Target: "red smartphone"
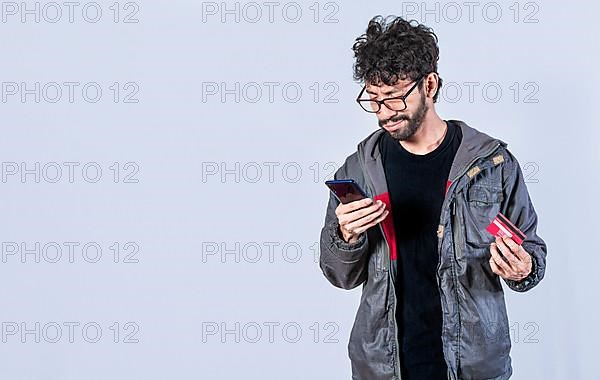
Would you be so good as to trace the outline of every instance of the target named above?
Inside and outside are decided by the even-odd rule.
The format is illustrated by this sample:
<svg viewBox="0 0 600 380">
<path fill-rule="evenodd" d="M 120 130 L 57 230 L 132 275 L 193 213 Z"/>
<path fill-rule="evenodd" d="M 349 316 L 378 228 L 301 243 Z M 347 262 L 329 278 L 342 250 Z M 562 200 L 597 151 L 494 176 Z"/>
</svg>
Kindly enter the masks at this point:
<svg viewBox="0 0 600 380">
<path fill-rule="evenodd" d="M 334 194 L 340 202 L 344 204 L 349 203 L 353 201 L 359 200 L 367 197 L 367 195 L 353 179 L 343 179 L 341 180 L 329 180 L 325 182 L 325 183 Z"/>
</svg>

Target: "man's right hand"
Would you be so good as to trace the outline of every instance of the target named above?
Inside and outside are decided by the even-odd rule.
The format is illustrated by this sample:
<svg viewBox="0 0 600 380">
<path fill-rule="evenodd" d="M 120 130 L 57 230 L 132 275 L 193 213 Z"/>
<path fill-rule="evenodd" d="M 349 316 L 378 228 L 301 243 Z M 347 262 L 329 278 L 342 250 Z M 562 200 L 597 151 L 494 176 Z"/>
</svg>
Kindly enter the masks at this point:
<svg viewBox="0 0 600 380">
<path fill-rule="evenodd" d="M 344 204 L 340 203 L 335 210 L 338 220 L 340 231 L 344 240 L 349 243 L 355 243 L 358 239 L 359 235 L 371 227 L 374 226 L 385 219 L 389 213 L 389 210 L 385 210 L 385 203 L 379 200 L 375 202 L 369 198 L 365 198 L 360 200 L 355 201 Z"/>
</svg>

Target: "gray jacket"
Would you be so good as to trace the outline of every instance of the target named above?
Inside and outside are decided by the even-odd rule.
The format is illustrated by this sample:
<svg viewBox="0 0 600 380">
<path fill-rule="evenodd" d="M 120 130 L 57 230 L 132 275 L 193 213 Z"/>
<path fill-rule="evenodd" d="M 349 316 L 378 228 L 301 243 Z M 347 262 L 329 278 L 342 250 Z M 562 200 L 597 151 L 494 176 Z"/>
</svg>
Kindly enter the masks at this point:
<svg viewBox="0 0 600 380">
<path fill-rule="evenodd" d="M 516 292 L 524 292 L 536 286 L 544 276 L 547 250 L 545 243 L 536 233 L 537 216 L 527 190 L 522 171 L 517 160 L 506 148 L 506 143 L 482 133 L 460 121 L 454 121 L 460 125 L 463 137 L 451 167 L 447 191 L 442 207 L 438 231 L 439 259 L 437 277 L 443 313 L 442 338 L 444 355 L 448 370 L 448 379 L 508 379 L 512 373 L 510 353 L 511 343 L 501 278 L 492 271 L 489 264 L 489 247 L 495 238 L 484 229 L 500 211 L 528 236 L 521 246 L 532 255 L 533 269 L 529 276 L 518 282 L 503 279 L 507 286 Z M 340 237 L 335 210 L 339 202 L 331 193 L 320 238 L 320 266 L 327 280 L 335 286 L 344 289 L 352 289 L 362 285 L 362 295 L 348 344 L 353 380 L 392 380 L 401 378 L 399 362 L 394 281 L 395 269 L 390 258 L 391 241 L 395 241 L 388 191 L 378 143 L 384 130 L 378 129 L 358 144 L 357 151 L 348 157 L 334 175 L 335 179 L 351 178 L 357 181 L 370 198 L 384 200 L 390 213 L 384 221 L 364 232 L 355 243 L 347 243 Z"/>
</svg>

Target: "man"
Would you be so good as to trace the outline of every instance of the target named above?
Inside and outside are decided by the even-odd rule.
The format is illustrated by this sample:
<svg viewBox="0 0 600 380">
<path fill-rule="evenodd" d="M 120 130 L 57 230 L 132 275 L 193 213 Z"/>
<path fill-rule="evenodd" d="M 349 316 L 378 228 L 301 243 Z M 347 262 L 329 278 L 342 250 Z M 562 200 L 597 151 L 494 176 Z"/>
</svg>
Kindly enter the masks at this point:
<svg viewBox="0 0 600 380">
<path fill-rule="evenodd" d="M 331 193 L 320 238 L 320 267 L 330 283 L 344 289 L 352 289 L 362 284 L 362 295 L 348 346 L 353 378 L 357 380 L 507 379 L 512 375 L 509 328 L 501 280 L 512 290 L 523 293 L 538 284 L 544 276 L 546 261 L 546 244 L 537 234 L 537 216 L 527 190 L 519 163 L 507 149 L 506 143 L 481 132 L 458 120 L 441 120 L 434 107 L 442 81 L 437 72 L 438 50 L 436 34 L 424 25 L 413 25 L 399 17 L 390 21 L 379 16 L 370 21 L 366 33 L 357 39 L 353 47 L 355 55 L 354 78 L 366 83 L 357 100 L 363 109 L 376 115 L 380 128 L 358 144 L 357 149 L 334 174 L 335 179 L 354 179 L 369 197 L 342 205 Z M 509 238 L 496 238 L 485 229 L 500 212 L 527 236 L 520 245 Z"/>
</svg>

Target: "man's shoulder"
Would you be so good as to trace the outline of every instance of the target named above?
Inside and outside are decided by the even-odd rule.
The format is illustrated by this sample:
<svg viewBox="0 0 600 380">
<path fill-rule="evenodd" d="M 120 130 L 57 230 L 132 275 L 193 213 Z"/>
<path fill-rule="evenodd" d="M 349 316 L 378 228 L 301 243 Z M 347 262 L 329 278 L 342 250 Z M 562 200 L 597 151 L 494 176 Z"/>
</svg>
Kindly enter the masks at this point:
<svg viewBox="0 0 600 380">
<path fill-rule="evenodd" d="M 344 176 L 352 175 L 359 171 L 360 165 L 358 157 L 358 151 L 355 151 L 349 155 L 345 158 L 343 163 L 338 169 L 336 173 L 336 179 L 338 174 Z"/>
<path fill-rule="evenodd" d="M 461 129 L 466 132 L 470 139 L 480 141 L 480 144 L 484 144 L 485 141 L 495 141 L 499 143 L 499 145 L 490 158 L 494 163 L 497 166 L 504 168 L 505 175 L 511 176 L 516 175 L 516 171 L 519 166 L 519 162 L 518 160 L 508 147 L 508 143 L 504 140 L 493 136 L 461 121 L 457 121 L 461 124 Z"/>
<path fill-rule="evenodd" d="M 485 146 L 497 144 L 499 145 L 498 152 L 507 153 L 509 159 L 514 159 L 514 156 L 510 152 L 506 140 L 499 138 L 484 130 L 478 127 L 460 120 L 447 120 L 460 128 L 462 135 L 463 144 L 465 145 L 467 149 L 474 151 L 479 149 Z"/>
<path fill-rule="evenodd" d="M 367 154 L 374 154 L 374 149 L 385 131 L 382 129 L 378 129 L 368 134 L 365 138 L 364 138 L 358 142 L 354 151 L 345 158 L 345 164 L 357 165 L 359 164 L 358 159 L 360 154 L 366 155 Z"/>
<path fill-rule="evenodd" d="M 360 181 L 360 180 L 364 175 L 361 160 L 361 156 L 363 161 L 367 159 L 366 157 L 375 154 L 376 147 L 377 149 L 379 137 L 381 137 L 384 130 L 380 129 L 372 132 L 358 143 L 355 150 L 350 153 L 344 160 L 337 170 L 334 176 L 336 179 L 340 178 L 353 178 Z"/>
<path fill-rule="evenodd" d="M 462 135 L 464 139 L 469 140 L 477 141 L 481 143 L 487 142 L 492 140 L 500 142 L 502 146 L 507 146 L 506 142 L 497 137 L 493 136 L 487 132 L 484 132 L 483 129 L 470 123 L 466 123 L 465 121 L 461 120 L 450 119 L 446 121 L 460 128 Z"/>
</svg>

